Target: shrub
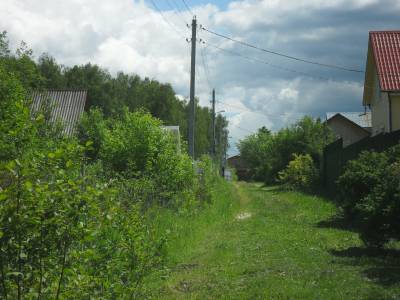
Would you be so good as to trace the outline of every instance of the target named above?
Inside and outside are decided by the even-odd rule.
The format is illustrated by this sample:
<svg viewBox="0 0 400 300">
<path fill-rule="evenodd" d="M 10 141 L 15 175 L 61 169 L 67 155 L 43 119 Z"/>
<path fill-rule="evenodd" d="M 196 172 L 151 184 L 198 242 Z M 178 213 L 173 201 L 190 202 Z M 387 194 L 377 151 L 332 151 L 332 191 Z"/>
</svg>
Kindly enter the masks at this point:
<svg viewBox="0 0 400 300">
<path fill-rule="evenodd" d="M 386 153 L 379 153 L 371 151 L 363 151 L 357 159 L 349 161 L 345 167 L 343 174 L 339 178 L 337 182 L 339 189 L 340 196 L 339 199 L 339 203 L 346 217 L 352 218 L 356 212 L 355 211 L 358 202 L 370 194 L 374 187 L 378 185 L 384 175 L 385 168 L 388 164 L 388 158 Z"/>
<path fill-rule="evenodd" d="M 390 148 L 386 152 L 378 153 L 371 151 L 362 153 L 359 158 L 348 163 L 343 174 L 338 181 L 338 185 L 340 189 L 340 204 L 344 211 L 347 217 L 351 219 L 360 229 L 360 236 L 367 246 L 380 247 L 392 238 L 399 239 L 400 225 L 400 221 L 398 217 L 400 212 L 400 146 Z"/>
<path fill-rule="evenodd" d="M 312 157 L 308 154 L 299 154 L 301 155 L 294 154 L 293 160 L 289 162 L 288 166 L 284 170 L 279 173 L 278 181 L 286 187 L 290 189 L 295 189 L 308 190 L 312 188 L 315 184 L 318 177 L 318 171 L 315 166 Z"/>
</svg>

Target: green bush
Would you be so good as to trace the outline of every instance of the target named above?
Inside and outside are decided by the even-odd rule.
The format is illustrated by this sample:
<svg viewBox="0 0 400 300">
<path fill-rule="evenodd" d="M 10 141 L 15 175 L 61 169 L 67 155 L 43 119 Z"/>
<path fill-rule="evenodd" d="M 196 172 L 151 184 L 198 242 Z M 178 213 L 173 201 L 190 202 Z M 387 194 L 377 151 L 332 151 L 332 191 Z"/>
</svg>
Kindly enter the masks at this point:
<svg viewBox="0 0 400 300">
<path fill-rule="evenodd" d="M 218 175 L 209 158 L 205 157 L 199 163 L 202 173 L 196 174 L 190 157 L 177 151 L 173 138 L 161 128 L 161 122 L 146 113 L 124 111 L 118 119 L 105 119 L 100 110 L 93 110 L 85 116 L 80 126 L 80 138 L 66 138 L 51 130 L 42 114 L 31 116 L 28 103 L 24 102 L 25 93 L 17 78 L 2 69 L 0 60 L 0 298 L 11 299 L 107 299 L 148 298 L 142 286 L 144 279 L 153 271 L 162 269 L 165 252 L 163 234 L 155 234 L 153 226 L 146 217 L 148 207 L 161 205 L 174 208 L 173 213 L 180 211 L 194 213 L 205 203 L 209 202 Z"/>
<path fill-rule="evenodd" d="M 356 210 L 357 205 L 360 200 L 366 197 L 371 193 L 375 186 L 377 186 L 384 176 L 385 168 L 388 164 L 388 156 L 384 153 L 379 153 L 372 151 L 363 151 L 357 159 L 349 161 L 345 167 L 343 174 L 340 177 L 337 182 L 340 194 L 339 201 L 340 205 L 345 213 L 346 217 L 352 218 L 357 213 Z"/>
<path fill-rule="evenodd" d="M 294 153 L 294 157 L 283 171 L 279 172 L 278 181 L 282 184 L 287 188 L 291 189 L 310 190 L 316 183 L 318 176 L 318 171 L 314 164 L 312 157 L 308 154 L 298 155 Z"/>
<path fill-rule="evenodd" d="M 294 124 L 288 127 L 280 129 L 277 133 L 273 133 L 264 127 L 260 128 L 257 133 L 248 136 L 238 143 L 241 159 L 245 162 L 250 174 L 254 180 L 259 180 L 268 184 L 275 183 L 279 177 L 278 173 L 285 168 L 293 158 L 293 154 L 309 154 L 318 167 L 323 150 L 326 145 L 333 141 L 333 135 L 329 127 L 319 119 L 314 119 L 308 116 L 305 116 Z"/>
<path fill-rule="evenodd" d="M 337 181 L 340 191 L 340 197 L 339 202 L 346 216 L 350 219 L 359 227 L 362 240 L 369 246 L 380 247 L 392 238 L 399 239 L 400 225 L 399 215 L 400 211 L 400 146 L 390 148 L 386 152 L 378 153 L 372 151 L 361 153 L 358 159 L 349 162 L 346 167 L 344 172 Z"/>
</svg>

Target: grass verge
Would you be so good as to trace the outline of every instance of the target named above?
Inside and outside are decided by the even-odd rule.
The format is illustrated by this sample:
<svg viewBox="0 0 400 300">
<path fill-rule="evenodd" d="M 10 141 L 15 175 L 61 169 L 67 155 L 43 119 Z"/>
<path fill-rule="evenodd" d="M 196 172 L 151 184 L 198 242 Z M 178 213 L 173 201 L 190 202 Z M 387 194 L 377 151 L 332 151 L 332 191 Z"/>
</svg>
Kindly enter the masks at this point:
<svg viewBox="0 0 400 300">
<path fill-rule="evenodd" d="M 216 202 L 194 217 L 177 217 L 169 212 L 163 212 L 158 220 L 161 228 L 173 227 L 168 246 L 168 269 L 164 274 L 163 280 L 153 281 L 156 292 L 155 298 L 166 299 L 400 299 L 400 252 L 395 247 L 376 253 L 364 248 L 357 233 L 338 224 L 335 219 L 337 211 L 333 203 L 322 198 L 295 192 L 286 192 L 278 189 L 255 184 L 238 183 L 231 185 L 224 183 L 215 194 L 222 194 Z"/>
</svg>

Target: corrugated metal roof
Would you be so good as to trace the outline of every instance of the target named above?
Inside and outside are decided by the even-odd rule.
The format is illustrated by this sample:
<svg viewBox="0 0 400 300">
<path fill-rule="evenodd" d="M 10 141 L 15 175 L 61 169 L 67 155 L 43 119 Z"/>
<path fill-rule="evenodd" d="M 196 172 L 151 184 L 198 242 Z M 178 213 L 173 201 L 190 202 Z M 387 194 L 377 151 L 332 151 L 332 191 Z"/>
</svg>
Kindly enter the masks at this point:
<svg viewBox="0 0 400 300">
<path fill-rule="evenodd" d="M 379 77 L 380 86 L 382 91 L 400 91 L 400 31 L 372 31 L 370 34 L 370 41 L 373 51 Z"/>
<path fill-rule="evenodd" d="M 335 116 L 339 114 L 344 117 L 348 119 L 359 126 L 364 128 L 368 128 L 372 127 L 371 116 L 371 112 L 365 112 L 367 113 L 361 112 L 327 112 L 326 115 L 327 121 Z"/>
<path fill-rule="evenodd" d="M 75 128 L 84 110 L 87 95 L 87 91 L 83 90 L 48 90 L 46 91 L 33 91 L 30 95 L 32 102 L 31 109 L 32 113 L 35 113 L 49 105 L 50 111 L 50 122 L 55 123 L 59 121 L 63 126 L 63 134 L 70 136 L 74 135 Z"/>
</svg>

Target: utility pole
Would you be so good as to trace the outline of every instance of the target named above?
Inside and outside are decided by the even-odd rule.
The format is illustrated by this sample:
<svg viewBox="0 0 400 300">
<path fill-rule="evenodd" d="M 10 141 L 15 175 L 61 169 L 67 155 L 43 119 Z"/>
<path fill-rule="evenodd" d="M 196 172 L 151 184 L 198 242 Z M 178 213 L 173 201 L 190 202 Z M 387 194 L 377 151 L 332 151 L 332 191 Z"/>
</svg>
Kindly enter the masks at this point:
<svg viewBox="0 0 400 300">
<path fill-rule="evenodd" d="M 215 89 L 213 89 L 212 94 L 212 130 L 213 128 L 212 136 L 212 153 L 214 160 L 216 157 L 216 125 L 215 120 L 216 116 L 215 107 Z"/>
<path fill-rule="evenodd" d="M 197 23 L 195 15 L 192 21 L 192 27 L 191 50 L 191 67 L 190 88 L 190 92 L 189 115 L 189 154 L 194 160 L 195 154 L 195 98 L 195 74 L 196 52 L 196 39 Z"/>
</svg>

